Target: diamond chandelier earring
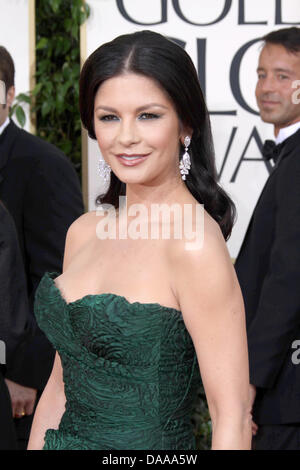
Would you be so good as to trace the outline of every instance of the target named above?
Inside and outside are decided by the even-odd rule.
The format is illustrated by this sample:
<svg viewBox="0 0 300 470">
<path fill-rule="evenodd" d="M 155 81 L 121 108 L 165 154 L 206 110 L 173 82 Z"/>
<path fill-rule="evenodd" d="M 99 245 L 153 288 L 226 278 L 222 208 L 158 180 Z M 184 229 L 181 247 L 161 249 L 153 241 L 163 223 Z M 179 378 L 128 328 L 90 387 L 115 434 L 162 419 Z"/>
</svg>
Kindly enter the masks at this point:
<svg viewBox="0 0 300 470">
<path fill-rule="evenodd" d="M 185 152 L 180 162 L 180 164 L 179 166 L 182 179 L 182 180 L 186 180 L 186 175 L 188 175 L 191 167 L 191 163 L 190 156 L 188 152 L 188 148 L 191 142 L 191 140 L 189 136 L 186 136 L 184 140 L 185 150 Z"/>
<path fill-rule="evenodd" d="M 107 182 L 108 182 L 110 178 L 111 168 L 105 161 L 104 159 L 100 158 L 99 163 L 99 171 L 100 175 L 106 183 Z"/>
</svg>

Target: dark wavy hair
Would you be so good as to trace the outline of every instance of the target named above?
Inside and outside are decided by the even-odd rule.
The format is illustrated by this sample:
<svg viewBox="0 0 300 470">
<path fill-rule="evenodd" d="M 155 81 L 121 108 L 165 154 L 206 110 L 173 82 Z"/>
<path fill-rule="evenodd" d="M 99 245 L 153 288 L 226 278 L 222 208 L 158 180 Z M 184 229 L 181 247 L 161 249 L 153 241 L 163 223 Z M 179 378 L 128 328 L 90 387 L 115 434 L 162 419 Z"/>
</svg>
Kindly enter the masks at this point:
<svg viewBox="0 0 300 470">
<path fill-rule="evenodd" d="M 266 43 L 269 43 L 277 45 L 282 45 L 288 51 L 292 53 L 296 53 L 300 52 L 300 28 L 296 27 L 292 27 L 288 28 L 285 28 L 270 32 L 261 39 Z"/>
<path fill-rule="evenodd" d="M 186 186 L 195 199 L 204 206 L 207 211 L 219 224 L 225 240 L 229 238 L 234 222 L 236 212 L 234 204 L 224 190 L 218 185 L 209 115 L 203 96 L 195 67 L 189 55 L 176 43 L 157 33 L 150 31 L 141 31 L 134 33 L 120 36 L 96 49 L 85 62 L 80 75 L 80 92 L 79 97 L 81 120 L 91 138 L 96 139 L 94 128 L 94 102 L 96 93 L 100 85 L 107 79 L 130 72 L 142 75 L 152 79 L 165 91 L 175 106 L 178 116 L 182 123 L 193 130 L 192 140 L 189 149 L 191 160 L 191 168 L 185 182 Z M 105 194 L 97 197 L 97 204 L 111 203 L 115 208 L 119 208 L 119 195 L 126 195 L 126 184 L 120 181 L 112 171 L 109 188 Z M 179 160 L 184 150 L 181 144 Z"/>
</svg>

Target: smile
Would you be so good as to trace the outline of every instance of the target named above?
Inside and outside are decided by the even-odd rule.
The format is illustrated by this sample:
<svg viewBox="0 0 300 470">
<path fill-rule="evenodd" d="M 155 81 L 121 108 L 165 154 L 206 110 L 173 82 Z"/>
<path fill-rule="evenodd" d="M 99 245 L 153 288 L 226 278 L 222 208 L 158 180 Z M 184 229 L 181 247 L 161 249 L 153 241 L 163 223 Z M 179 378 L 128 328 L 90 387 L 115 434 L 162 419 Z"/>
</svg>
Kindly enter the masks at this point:
<svg viewBox="0 0 300 470">
<path fill-rule="evenodd" d="M 264 100 L 260 102 L 262 103 L 261 104 L 265 106 L 273 106 L 279 104 L 279 102 L 272 101 L 268 101 Z"/>
<path fill-rule="evenodd" d="M 123 165 L 128 166 L 133 166 L 138 164 L 145 160 L 145 158 L 150 154 L 144 155 L 133 155 L 119 154 L 121 155 L 117 155 L 117 157 Z"/>
</svg>

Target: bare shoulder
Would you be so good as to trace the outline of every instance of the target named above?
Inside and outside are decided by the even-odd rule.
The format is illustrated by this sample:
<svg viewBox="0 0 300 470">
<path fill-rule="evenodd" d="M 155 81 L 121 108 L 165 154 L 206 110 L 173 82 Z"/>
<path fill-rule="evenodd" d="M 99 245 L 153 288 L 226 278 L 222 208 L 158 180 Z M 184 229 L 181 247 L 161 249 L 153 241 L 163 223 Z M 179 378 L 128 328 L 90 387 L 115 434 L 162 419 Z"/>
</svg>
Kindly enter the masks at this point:
<svg viewBox="0 0 300 470">
<path fill-rule="evenodd" d="M 222 233 L 219 225 L 204 209 L 201 224 L 197 226 L 193 222 L 193 229 L 194 233 L 198 232 L 199 243 L 188 243 L 188 239 L 183 237 L 179 240 L 174 240 L 169 246 L 169 254 L 170 258 L 174 264 L 174 268 L 178 267 L 181 270 L 185 268 L 189 269 L 196 263 L 197 267 L 206 265 L 208 263 L 212 265 L 220 262 L 220 258 L 226 262 L 230 261 L 228 250 Z"/>
<path fill-rule="evenodd" d="M 75 220 L 70 226 L 67 232 L 66 238 L 64 260 L 64 270 L 74 256 L 83 248 L 96 237 L 96 225 L 99 220 L 99 216 L 98 218 L 96 209 L 95 211 L 90 211 L 85 213 Z"/>
<path fill-rule="evenodd" d="M 222 310 L 226 303 L 234 302 L 236 299 L 240 300 L 239 288 L 234 270 L 224 237 L 218 224 L 205 210 L 202 230 L 203 230 L 202 244 L 194 249 L 186 249 L 186 240 L 177 240 L 172 243 L 170 254 L 172 278 L 172 287 L 182 311 L 184 317 L 188 324 L 191 316 L 195 317 L 196 312 L 202 312 L 202 317 L 215 311 Z"/>
<path fill-rule="evenodd" d="M 97 210 L 93 211 L 90 211 L 83 214 L 72 223 L 69 228 L 67 233 L 67 237 L 71 238 L 75 238 L 79 237 L 85 239 L 89 237 L 92 233 L 95 228 L 96 224 L 99 219 L 97 219 Z"/>
</svg>

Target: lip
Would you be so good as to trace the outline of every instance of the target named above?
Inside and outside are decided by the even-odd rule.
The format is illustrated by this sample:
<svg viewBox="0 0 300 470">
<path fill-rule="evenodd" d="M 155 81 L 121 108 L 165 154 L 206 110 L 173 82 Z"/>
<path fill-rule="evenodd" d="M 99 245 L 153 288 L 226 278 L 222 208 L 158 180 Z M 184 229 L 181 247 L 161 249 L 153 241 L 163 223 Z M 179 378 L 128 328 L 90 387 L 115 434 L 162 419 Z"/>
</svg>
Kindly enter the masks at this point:
<svg viewBox="0 0 300 470">
<path fill-rule="evenodd" d="M 265 100 L 261 100 L 261 104 L 264 106 L 274 106 L 279 104 L 279 102 L 269 101 Z"/>
<path fill-rule="evenodd" d="M 120 154 L 117 154 L 116 156 L 122 165 L 127 166 L 135 166 L 144 161 L 149 155 L 150 154 L 129 154 L 124 153 Z M 132 160 L 127 160 L 121 157 L 139 157 Z"/>
</svg>

